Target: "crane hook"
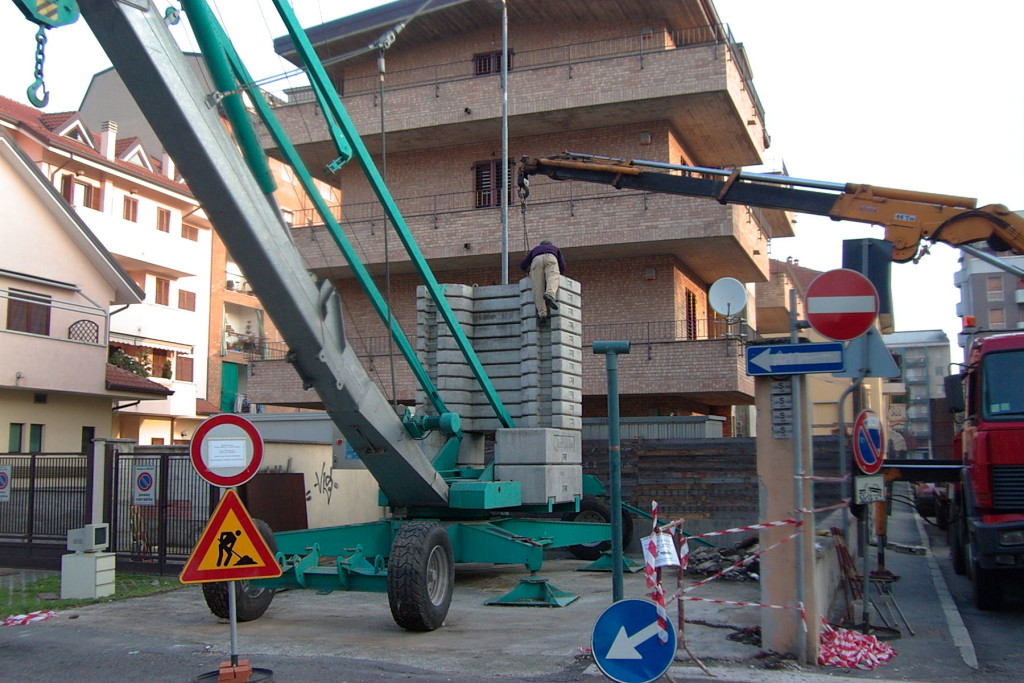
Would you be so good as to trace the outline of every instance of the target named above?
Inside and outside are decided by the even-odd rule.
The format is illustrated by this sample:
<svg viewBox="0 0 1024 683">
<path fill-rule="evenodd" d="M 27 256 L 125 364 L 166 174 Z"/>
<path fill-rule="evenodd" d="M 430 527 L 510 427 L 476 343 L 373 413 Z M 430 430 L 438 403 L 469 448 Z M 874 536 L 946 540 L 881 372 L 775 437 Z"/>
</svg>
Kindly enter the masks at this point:
<svg viewBox="0 0 1024 683">
<path fill-rule="evenodd" d="M 27 97 L 32 104 L 38 108 L 44 108 L 48 103 L 49 97 L 49 93 L 46 89 L 43 77 L 43 69 L 45 58 L 45 46 L 47 39 L 44 26 L 40 25 L 36 35 L 36 39 L 37 45 L 36 49 L 34 74 L 37 78 L 28 88 L 26 92 Z M 41 90 L 41 96 L 38 94 Z"/>
</svg>

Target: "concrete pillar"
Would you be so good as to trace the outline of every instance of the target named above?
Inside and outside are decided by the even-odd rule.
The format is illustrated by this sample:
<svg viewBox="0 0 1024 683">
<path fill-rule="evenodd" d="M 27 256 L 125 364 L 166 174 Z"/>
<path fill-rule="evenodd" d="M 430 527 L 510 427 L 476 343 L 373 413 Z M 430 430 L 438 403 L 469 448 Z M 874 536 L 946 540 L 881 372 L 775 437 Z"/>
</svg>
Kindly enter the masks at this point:
<svg viewBox="0 0 1024 683">
<path fill-rule="evenodd" d="M 808 629 L 805 634 L 799 611 L 764 608 L 761 613 L 762 647 L 767 650 L 803 655 L 806 662 L 816 662 L 820 629 L 820 610 L 817 599 L 814 542 L 814 516 L 807 513 L 803 530 L 803 561 L 802 586 L 798 586 L 798 552 L 801 539 L 795 538 L 766 553 L 760 558 L 762 604 L 796 606 L 802 597 L 807 616 Z M 777 438 L 773 433 L 772 388 L 773 380 L 769 377 L 756 377 L 755 382 L 755 404 L 757 412 L 757 467 L 760 489 L 760 520 L 766 522 L 800 517 L 797 508 L 795 478 L 794 438 Z M 804 378 L 800 375 L 798 393 L 803 399 L 793 405 L 792 420 L 799 421 L 798 430 L 803 471 L 811 473 L 811 412 Z M 791 525 L 760 530 L 761 548 L 767 548 L 793 534 L 798 529 Z M 802 483 L 803 508 L 814 508 L 810 482 L 805 479 Z M 789 378 L 775 382 L 788 384 Z"/>
</svg>

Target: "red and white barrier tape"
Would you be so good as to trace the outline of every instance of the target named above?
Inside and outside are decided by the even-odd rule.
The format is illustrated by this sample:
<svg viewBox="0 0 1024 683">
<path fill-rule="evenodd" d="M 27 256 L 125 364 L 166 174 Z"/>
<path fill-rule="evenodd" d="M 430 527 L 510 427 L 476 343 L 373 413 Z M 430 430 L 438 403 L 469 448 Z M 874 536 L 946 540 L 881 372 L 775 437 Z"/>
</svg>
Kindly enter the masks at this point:
<svg viewBox="0 0 1024 683">
<path fill-rule="evenodd" d="M 851 669 L 868 670 L 890 660 L 896 653 L 892 647 L 871 635 L 845 629 L 834 628 L 823 620 L 822 630 L 819 645 L 818 664 Z"/>
<path fill-rule="evenodd" d="M 26 625 L 30 623 L 36 622 L 56 617 L 57 613 L 50 610 L 42 610 L 20 615 L 13 615 L 0 622 L 0 625 L 5 626 Z"/>
<path fill-rule="evenodd" d="M 739 567 L 750 563 L 765 553 L 799 536 L 801 532 L 797 531 L 774 544 L 758 551 L 715 574 L 684 589 L 680 592 L 686 593 L 706 584 Z"/>
<path fill-rule="evenodd" d="M 808 514 L 815 514 L 832 510 L 846 508 L 850 506 L 850 502 L 848 499 L 834 505 L 815 509 L 803 509 L 798 511 Z"/>
<path fill-rule="evenodd" d="M 691 535 L 687 537 L 693 539 L 717 536 L 740 532 L 792 525 L 799 527 L 804 522 L 794 519 L 785 519 L 782 520 L 732 528 L 721 531 L 717 531 Z M 680 523 L 673 522 L 661 527 L 661 531 L 665 531 Z"/>
</svg>

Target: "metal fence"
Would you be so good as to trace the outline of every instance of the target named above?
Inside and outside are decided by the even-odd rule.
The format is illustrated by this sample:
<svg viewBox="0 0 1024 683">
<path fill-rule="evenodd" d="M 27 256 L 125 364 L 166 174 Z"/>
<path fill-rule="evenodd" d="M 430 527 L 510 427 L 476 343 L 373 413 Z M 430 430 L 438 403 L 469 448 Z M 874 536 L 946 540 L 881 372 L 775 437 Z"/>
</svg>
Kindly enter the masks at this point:
<svg viewBox="0 0 1024 683">
<path fill-rule="evenodd" d="M 0 541 L 6 544 L 24 545 L 45 544 L 64 548 L 67 529 L 81 527 L 91 516 L 91 498 L 89 493 L 93 476 L 92 459 L 82 454 L 65 453 L 47 454 L 0 454 L 0 467 L 9 467 L 9 478 L 4 496 L 5 500 L 0 500 Z"/>
<path fill-rule="evenodd" d="M 217 499 L 217 489 L 201 478 L 192 466 L 187 448 L 130 446 L 126 448 L 112 444 L 107 453 L 107 479 L 104 516 L 111 524 L 111 551 L 117 553 L 120 560 L 164 572 L 170 564 L 179 565 L 185 562 L 198 541 Z M 147 472 L 153 480 L 153 495 L 141 495 L 138 480 Z"/>
</svg>

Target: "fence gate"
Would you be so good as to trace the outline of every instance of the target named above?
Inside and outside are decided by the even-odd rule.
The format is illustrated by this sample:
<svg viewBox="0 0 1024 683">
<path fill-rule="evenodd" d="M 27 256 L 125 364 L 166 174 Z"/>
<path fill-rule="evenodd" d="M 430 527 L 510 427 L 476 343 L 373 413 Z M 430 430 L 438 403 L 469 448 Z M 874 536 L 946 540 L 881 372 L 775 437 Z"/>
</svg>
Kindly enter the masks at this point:
<svg viewBox="0 0 1024 683">
<path fill-rule="evenodd" d="M 0 453 L 0 477 L 2 481 L 0 500 L 0 566 L 51 568 L 60 564 L 60 556 L 66 552 L 66 533 L 68 529 L 82 526 L 90 519 L 92 502 L 89 493 L 93 476 L 92 458 L 80 453 L 26 454 Z"/>
<path fill-rule="evenodd" d="M 202 479 L 192 466 L 187 447 L 110 444 L 107 451 L 107 492 L 104 519 L 110 520 L 111 551 L 118 554 L 119 565 L 136 570 L 164 573 L 174 571 L 185 562 L 195 546 L 218 498 L 217 489 Z"/>
</svg>

